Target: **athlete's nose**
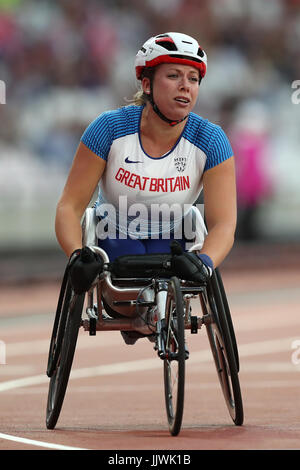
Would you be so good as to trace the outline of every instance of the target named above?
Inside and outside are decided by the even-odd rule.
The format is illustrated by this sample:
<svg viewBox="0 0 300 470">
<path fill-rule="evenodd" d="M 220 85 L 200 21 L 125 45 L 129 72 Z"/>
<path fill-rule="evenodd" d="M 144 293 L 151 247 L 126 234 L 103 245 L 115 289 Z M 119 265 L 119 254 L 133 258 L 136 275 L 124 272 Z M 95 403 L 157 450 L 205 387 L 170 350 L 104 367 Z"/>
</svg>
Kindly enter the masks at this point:
<svg viewBox="0 0 300 470">
<path fill-rule="evenodd" d="M 182 89 L 189 90 L 190 84 L 188 77 L 184 75 L 182 75 L 181 78 L 179 85 L 180 88 Z"/>
</svg>

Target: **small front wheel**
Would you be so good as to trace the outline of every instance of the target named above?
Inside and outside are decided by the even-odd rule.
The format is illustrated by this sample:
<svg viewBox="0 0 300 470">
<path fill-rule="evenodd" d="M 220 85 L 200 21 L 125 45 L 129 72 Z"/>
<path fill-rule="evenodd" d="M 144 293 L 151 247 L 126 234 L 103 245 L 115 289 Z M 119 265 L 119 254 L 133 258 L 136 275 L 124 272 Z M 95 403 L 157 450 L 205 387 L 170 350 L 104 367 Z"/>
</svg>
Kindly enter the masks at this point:
<svg viewBox="0 0 300 470">
<path fill-rule="evenodd" d="M 177 435 L 180 431 L 182 421 L 184 405 L 185 369 L 185 346 L 184 323 L 184 311 L 183 302 L 179 279 L 173 276 L 169 283 L 166 305 L 165 318 L 166 322 L 165 339 L 165 351 L 166 355 L 164 361 L 164 376 L 165 398 L 166 408 L 170 432 L 173 436 Z"/>
</svg>

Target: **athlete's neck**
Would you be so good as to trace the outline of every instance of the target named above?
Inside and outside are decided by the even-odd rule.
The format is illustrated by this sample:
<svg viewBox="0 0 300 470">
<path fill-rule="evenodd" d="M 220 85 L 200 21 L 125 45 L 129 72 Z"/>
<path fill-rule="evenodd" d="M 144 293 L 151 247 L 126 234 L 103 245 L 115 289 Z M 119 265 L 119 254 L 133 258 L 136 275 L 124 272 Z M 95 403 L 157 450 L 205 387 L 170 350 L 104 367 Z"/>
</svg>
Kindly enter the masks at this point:
<svg viewBox="0 0 300 470">
<path fill-rule="evenodd" d="M 155 158 L 161 157 L 172 150 L 179 138 L 182 132 L 184 125 L 180 124 L 172 128 L 169 124 L 161 120 L 152 109 L 148 110 L 147 105 L 143 111 L 140 128 L 140 135 L 142 146 L 145 152 L 152 157 Z"/>
<path fill-rule="evenodd" d="M 186 120 L 180 123 L 175 126 L 171 126 L 166 122 L 161 119 L 153 110 L 151 105 L 147 103 L 147 104 L 143 110 L 140 129 L 140 133 L 142 138 L 146 138 L 147 140 L 151 140 L 154 144 L 158 144 L 163 142 L 167 145 L 172 147 L 176 142 L 180 136 L 185 126 Z"/>
</svg>

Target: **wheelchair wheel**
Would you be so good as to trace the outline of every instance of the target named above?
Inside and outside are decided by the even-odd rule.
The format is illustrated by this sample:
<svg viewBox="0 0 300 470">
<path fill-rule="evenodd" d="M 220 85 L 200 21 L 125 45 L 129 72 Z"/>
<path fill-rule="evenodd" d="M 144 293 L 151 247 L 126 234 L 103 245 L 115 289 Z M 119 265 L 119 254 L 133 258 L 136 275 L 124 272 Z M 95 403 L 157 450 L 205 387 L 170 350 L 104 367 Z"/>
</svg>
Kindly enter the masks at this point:
<svg viewBox="0 0 300 470">
<path fill-rule="evenodd" d="M 51 377 L 55 369 L 60 352 L 65 329 L 66 320 L 72 291 L 70 283 L 64 280 L 61 291 L 55 318 L 52 333 L 48 357 L 47 372 L 47 376 Z"/>
<path fill-rule="evenodd" d="M 236 425 L 243 425 L 243 405 L 237 367 L 230 329 L 227 322 L 225 310 L 223 304 L 216 301 L 215 289 L 213 283 L 209 283 L 207 287 L 208 301 L 210 306 L 211 322 L 206 325 L 207 333 L 217 372 L 224 398 L 231 417 L 233 421 Z"/>
<path fill-rule="evenodd" d="M 237 343 L 233 324 L 230 310 L 227 298 L 222 279 L 220 272 L 217 267 L 214 272 L 211 279 L 214 286 L 215 297 L 216 303 L 223 303 L 223 306 L 226 317 L 227 322 L 230 333 L 235 356 L 236 364 L 239 373 L 239 357 Z"/>
<path fill-rule="evenodd" d="M 181 426 L 183 414 L 184 402 L 185 370 L 185 346 L 184 323 L 184 312 L 183 301 L 178 278 L 172 277 L 169 283 L 165 316 L 166 323 L 165 338 L 165 346 L 166 356 L 164 360 L 164 376 L 165 398 L 166 408 L 170 433 L 175 436 L 179 433 Z"/>
<path fill-rule="evenodd" d="M 68 284 L 60 318 L 61 319 L 57 319 L 57 327 L 55 324 L 51 342 L 48 363 L 51 374 L 48 394 L 46 414 L 46 425 L 48 429 L 54 429 L 60 414 L 70 374 L 78 336 L 79 329 L 81 321 L 81 316 L 85 295 L 75 295 L 70 286 Z"/>
</svg>

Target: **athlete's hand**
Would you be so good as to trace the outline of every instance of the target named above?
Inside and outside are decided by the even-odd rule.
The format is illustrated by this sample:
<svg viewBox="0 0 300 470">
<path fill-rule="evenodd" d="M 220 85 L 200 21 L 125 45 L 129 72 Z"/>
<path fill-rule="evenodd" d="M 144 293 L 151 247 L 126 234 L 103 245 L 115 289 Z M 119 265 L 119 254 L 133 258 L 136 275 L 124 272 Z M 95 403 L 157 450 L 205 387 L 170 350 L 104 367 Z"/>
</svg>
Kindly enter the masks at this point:
<svg viewBox="0 0 300 470">
<path fill-rule="evenodd" d="M 199 255 L 193 252 L 184 252 L 181 247 L 180 244 L 175 241 L 171 242 L 171 251 L 172 255 L 171 262 L 171 268 L 174 273 L 181 279 L 204 283 L 209 279 L 212 273 L 213 269 L 201 259 L 201 254 Z M 204 257 L 207 257 L 211 265 L 211 260 L 205 254 Z"/>
<path fill-rule="evenodd" d="M 89 290 L 93 282 L 98 274 L 102 271 L 104 263 L 102 257 L 96 253 L 94 253 L 89 247 L 85 247 L 74 251 L 70 257 L 69 262 L 69 274 L 71 283 L 75 293 L 77 294 L 81 294 Z"/>
</svg>

